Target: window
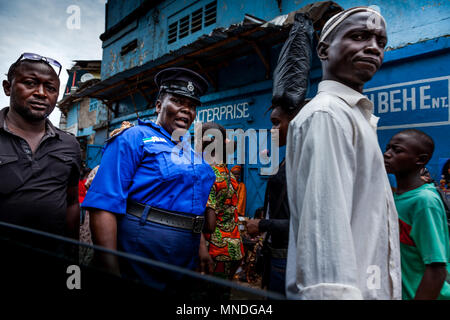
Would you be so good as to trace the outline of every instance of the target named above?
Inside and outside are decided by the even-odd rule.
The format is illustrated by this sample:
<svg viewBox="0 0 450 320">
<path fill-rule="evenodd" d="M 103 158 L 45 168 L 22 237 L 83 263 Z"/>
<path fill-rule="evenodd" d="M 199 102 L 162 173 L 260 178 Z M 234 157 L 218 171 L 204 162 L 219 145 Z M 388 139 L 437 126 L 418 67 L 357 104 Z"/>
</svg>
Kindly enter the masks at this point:
<svg viewBox="0 0 450 320">
<path fill-rule="evenodd" d="M 205 27 L 213 24 L 216 23 L 216 1 L 213 2 L 205 6 L 205 23 L 204 21 Z"/>
<path fill-rule="evenodd" d="M 169 24 L 168 41 L 169 44 L 175 42 L 177 39 L 177 33 L 178 21 L 174 23 L 173 22 L 170 26 Z"/>
<path fill-rule="evenodd" d="M 91 112 L 97 110 L 98 100 L 92 98 L 90 99 L 89 108 L 89 112 Z"/>
<path fill-rule="evenodd" d="M 193 33 L 202 29 L 203 17 L 203 8 L 200 9 L 192 13 L 191 20 L 191 32 Z"/>
<path fill-rule="evenodd" d="M 190 20 L 190 16 L 187 16 L 180 19 L 179 24 L 179 30 L 178 35 L 179 39 L 186 37 L 189 33 Z"/>
<path fill-rule="evenodd" d="M 134 40 L 128 43 L 121 48 L 121 50 L 120 55 L 123 56 L 129 52 L 137 48 L 138 42 L 137 44 L 137 39 L 134 39 Z"/>
<path fill-rule="evenodd" d="M 171 44 L 192 34 L 216 23 L 217 7 L 217 1 L 215 0 L 196 10 L 189 14 L 178 19 L 173 22 L 169 20 L 168 35 L 168 44 Z"/>
</svg>

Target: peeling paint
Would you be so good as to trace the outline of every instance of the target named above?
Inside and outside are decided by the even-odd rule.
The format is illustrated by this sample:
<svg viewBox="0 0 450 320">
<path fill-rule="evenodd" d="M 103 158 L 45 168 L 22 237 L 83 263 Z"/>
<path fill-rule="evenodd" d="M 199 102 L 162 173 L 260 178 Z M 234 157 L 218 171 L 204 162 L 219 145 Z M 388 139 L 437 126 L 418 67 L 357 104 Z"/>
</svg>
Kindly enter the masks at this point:
<svg viewBox="0 0 450 320">
<path fill-rule="evenodd" d="M 414 43 L 420 39 L 429 39 L 447 34 L 445 23 L 448 18 L 448 1 L 440 0 L 390 0 L 385 2 L 381 1 L 367 0 L 366 4 L 378 3 L 390 24 L 389 35 L 388 51 L 406 46 L 405 43 Z M 127 41 L 131 40 L 133 36 L 143 38 L 138 44 L 139 51 L 127 54 L 133 57 L 135 65 L 142 65 L 149 61 L 157 59 L 175 49 L 175 46 L 168 48 L 166 39 L 168 18 L 184 10 L 188 11 L 190 6 L 199 3 L 209 3 L 211 0 L 167 0 L 158 5 L 150 11 L 144 13 L 136 30 L 132 31 L 130 35 L 126 35 Z M 227 28 L 232 23 L 236 23 L 245 12 L 266 19 L 271 19 L 280 14 L 280 4 L 282 4 L 281 14 L 285 14 L 292 10 L 296 10 L 313 1 L 297 0 L 282 1 L 278 0 L 250 1 L 237 0 L 217 0 L 217 6 L 218 16 L 216 28 Z M 120 60 L 112 55 L 105 55 L 103 65 L 102 78 L 105 79 L 105 75 L 112 75 L 123 70 L 130 64 L 129 57 L 125 60 Z M 355 5 L 354 0 L 342 0 L 339 4 L 346 8 Z M 121 41 L 110 43 L 112 49 L 119 54 Z M 151 17 L 158 16 L 159 23 L 155 24 Z M 116 18 L 123 13 L 116 12 L 112 17 Z M 123 0 L 111 0 L 111 2 L 120 2 Z M 117 6 L 114 11 L 120 11 Z"/>
<path fill-rule="evenodd" d="M 417 44 L 423 42 L 425 42 L 436 38 L 431 38 L 427 37 L 429 38 L 421 38 L 417 41 L 413 43 L 409 42 L 405 44 L 401 44 L 401 45 L 394 47 L 387 47 L 385 50 L 386 52 L 395 50 L 403 48 L 408 46 Z M 442 37 L 449 38 L 450 36 L 450 34 L 446 35 Z"/>
<path fill-rule="evenodd" d="M 110 48 L 111 63 L 110 61 L 109 68 L 110 72 L 114 72 L 115 70 L 115 64 L 117 60 L 117 54 L 111 49 Z"/>
</svg>

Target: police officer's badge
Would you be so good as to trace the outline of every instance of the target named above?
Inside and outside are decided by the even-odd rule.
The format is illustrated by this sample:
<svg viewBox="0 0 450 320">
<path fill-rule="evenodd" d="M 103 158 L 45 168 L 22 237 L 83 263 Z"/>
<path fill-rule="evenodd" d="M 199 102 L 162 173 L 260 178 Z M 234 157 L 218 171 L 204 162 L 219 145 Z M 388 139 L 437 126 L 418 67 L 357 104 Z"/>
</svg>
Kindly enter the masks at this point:
<svg viewBox="0 0 450 320">
<path fill-rule="evenodd" d="M 194 87 L 191 81 L 189 81 L 187 87 L 188 90 L 192 92 L 194 91 Z"/>
</svg>

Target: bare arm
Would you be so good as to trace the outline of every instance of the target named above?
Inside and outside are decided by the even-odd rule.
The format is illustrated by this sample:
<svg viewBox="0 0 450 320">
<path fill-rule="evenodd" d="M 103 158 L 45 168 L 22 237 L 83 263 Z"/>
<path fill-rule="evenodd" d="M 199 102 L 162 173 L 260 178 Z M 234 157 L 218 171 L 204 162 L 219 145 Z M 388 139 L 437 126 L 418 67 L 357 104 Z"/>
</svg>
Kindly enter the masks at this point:
<svg viewBox="0 0 450 320">
<path fill-rule="evenodd" d="M 251 219 L 246 222 L 247 231 L 252 237 L 260 233 L 268 231 L 272 234 L 276 233 L 277 234 L 287 234 L 289 231 L 289 219 Z"/>
<path fill-rule="evenodd" d="M 216 215 L 215 211 L 211 208 L 207 207 L 205 213 L 205 222 L 203 230 L 204 233 L 210 233 L 214 232 L 216 224 Z"/>
<path fill-rule="evenodd" d="M 100 210 L 92 210 L 90 213 L 90 224 L 92 232 L 92 236 L 94 244 L 113 250 L 117 250 L 117 220 L 115 214 L 108 211 Z M 119 274 L 119 266 L 117 256 L 115 255 L 104 253 L 97 251 L 99 262 L 102 266 L 107 268 L 110 271 L 114 273 Z"/>
<path fill-rule="evenodd" d="M 260 223 L 261 219 L 253 219 L 245 221 L 245 224 L 247 229 L 247 233 L 252 237 L 259 234 L 260 232 L 259 225 L 259 221 Z"/>
<path fill-rule="evenodd" d="M 90 223 L 92 231 L 93 240 L 94 244 L 102 246 L 112 250 L 117 250 L 117 223 L 116 219 L 115 214 L 108 211 L 98 210 L 92 210 L 90 216 Z"/>
<path fill-rule="evenodd" d="M 74 239 L 79 240 L 80 218 L 80 208 L 78 200 L 78 186 L 69 186 L 67 190 L 67 200 L 66 223 L 66 232 L 69 237 Z"/>
<path fill-rule="evenodd" d="M 445 264 L 437 263 L 433 263 L 427 265 L 422 279 L 420 283 L 416 293 L 415 300 L 434 300 L 438 297 L 444 283 L 447 273 Z"/>
</svg>

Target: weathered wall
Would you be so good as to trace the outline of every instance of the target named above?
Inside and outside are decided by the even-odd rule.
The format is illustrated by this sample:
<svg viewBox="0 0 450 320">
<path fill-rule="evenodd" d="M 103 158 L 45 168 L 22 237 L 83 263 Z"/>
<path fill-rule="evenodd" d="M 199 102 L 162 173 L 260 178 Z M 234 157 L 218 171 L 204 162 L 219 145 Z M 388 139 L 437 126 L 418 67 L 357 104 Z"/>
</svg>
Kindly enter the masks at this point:
<svg viewBox="0 0 450 320">
<path fill-rule="evenodd" d="M 184 0 L 171 0 L 162 3 L 144 15 L 127 28 L 130 30 L 115 41 L 109 40 L 103 43 L 102 79 L 106 79 L 119 72 L 138 66 L 162 56 L 187 44 L 218 27 L 227 27 L 232 24 L 241 22 L 247 13 L 265 20 L 270 20 L 279 15 L 289 13 L 315 1 L 283 0 L 280 11 L 276 0 L 255 1 L 233 0 L 217 0 L 217 21 L 215 25 L 203 29 L 175 43 L 168 45 L 167 40 L 169 23 L 173 17 L 180 17 L 192 11 L 193 6 L 201 6 L 213 1 L 209 0 L 190 1 Z M 420 0 L 405 0 L 361 1 L 343 0 L 337 2 L 345 8 L 361 5 L 377 5 L 388 23 L 388 46 L 394 48 L 449 34 L 450 1 Z M 120 17 L 124 17 L 140 4 L 139 0 L 128 1 L 116 0 L 109 0 L 108 5 L 108 19 L 116 24 Z M 120 55 L 121 47 L 135 39 L 139 42 L 137 48 L 123 56 Z"/>
<path fill-rule="evenodd" d="M 89 111 L 90 109 L 90 103 L 91 99 L 89 98 L 84 98 L 80 103 L 80 108 L 78 113 L 79 115 L 78 124 L 79 122 L 79 129 L 82 129 L 91 127 L 96 124 L 97 107 L 94 111 Z"/>
<path fill-rule="evenodd" d="M 382 68 L 365 87 L 367 96 L 374 101 L 376 114 L 380 117 L 378 135 L 382 150 L 391 136 L 403 128 L 417 128 L 431 135 L 436 142 L 436 151 L 428 166 L 434 178 L 438 180 L 443 159 L 450 158 L 450 140 L 445 133 L 450 132 L 450 75 L 448 67 L 450 45 L 448 35 L 448 25 L 450 17 L 450 1 L 427 1 L 423 0 L 401 1 L 386 0 L 382 1 L 337 1 L 345 8 L 360 5 L 377 5 L 386 19 L 388 26 L 389 47 Z M 218 72 L 218 90 L 202 97 L 203 107 L 198 109 L 197 121 L 217 121 L 228 128 L 257 129 L 271 128 L 269 115 L 263 113 L 271 103 L 272 81 L 264 79 L 264 67 L 258 57 L 255 54 L 232 61 Z M 105 46 L 102 69 L 102 79 L 106 78 L 133 66 L 145 63 L 196 39 L 203 31 L 174 44 L 167 46 L 167 20 L 186 6 L 187 1 L 174 0 L 165 2 L 158 6 L 159 14 L 153 16 L 154 10 L 140 19 L 134 31 Z M 217 26 L 225 27 L 242 21 L 245 12 L 268 21 L 281 13 L 276 1 L 246 1 L 218 0 Z M 262 205 L 266 177 L 260 174 L 261 163 L 244 166 L 244 179 L 248 188 L 248 215 L 253 215 L 255 209 Z M 123 120 L 137 121 L 131 98 L 120 100 L 120 117 L 111 121 L 110 129 L 119 126 Z M 321 77 L 320 61 L 314 58 L 308 97 L 314 96 Z M 137 94 L 135 100 L 141 119 L 155 119 L 154 109 L 142 110 L 147 103 Z M 314 1 L 286 1 L 282 2 L 281 14 L 287 13 Z M 138 49 L 118 58 L 121 46 L 135 38 L 140 39 Z M 280 46 L 268 49 L 272 71 L 277 61 Z"/>
</svg>

